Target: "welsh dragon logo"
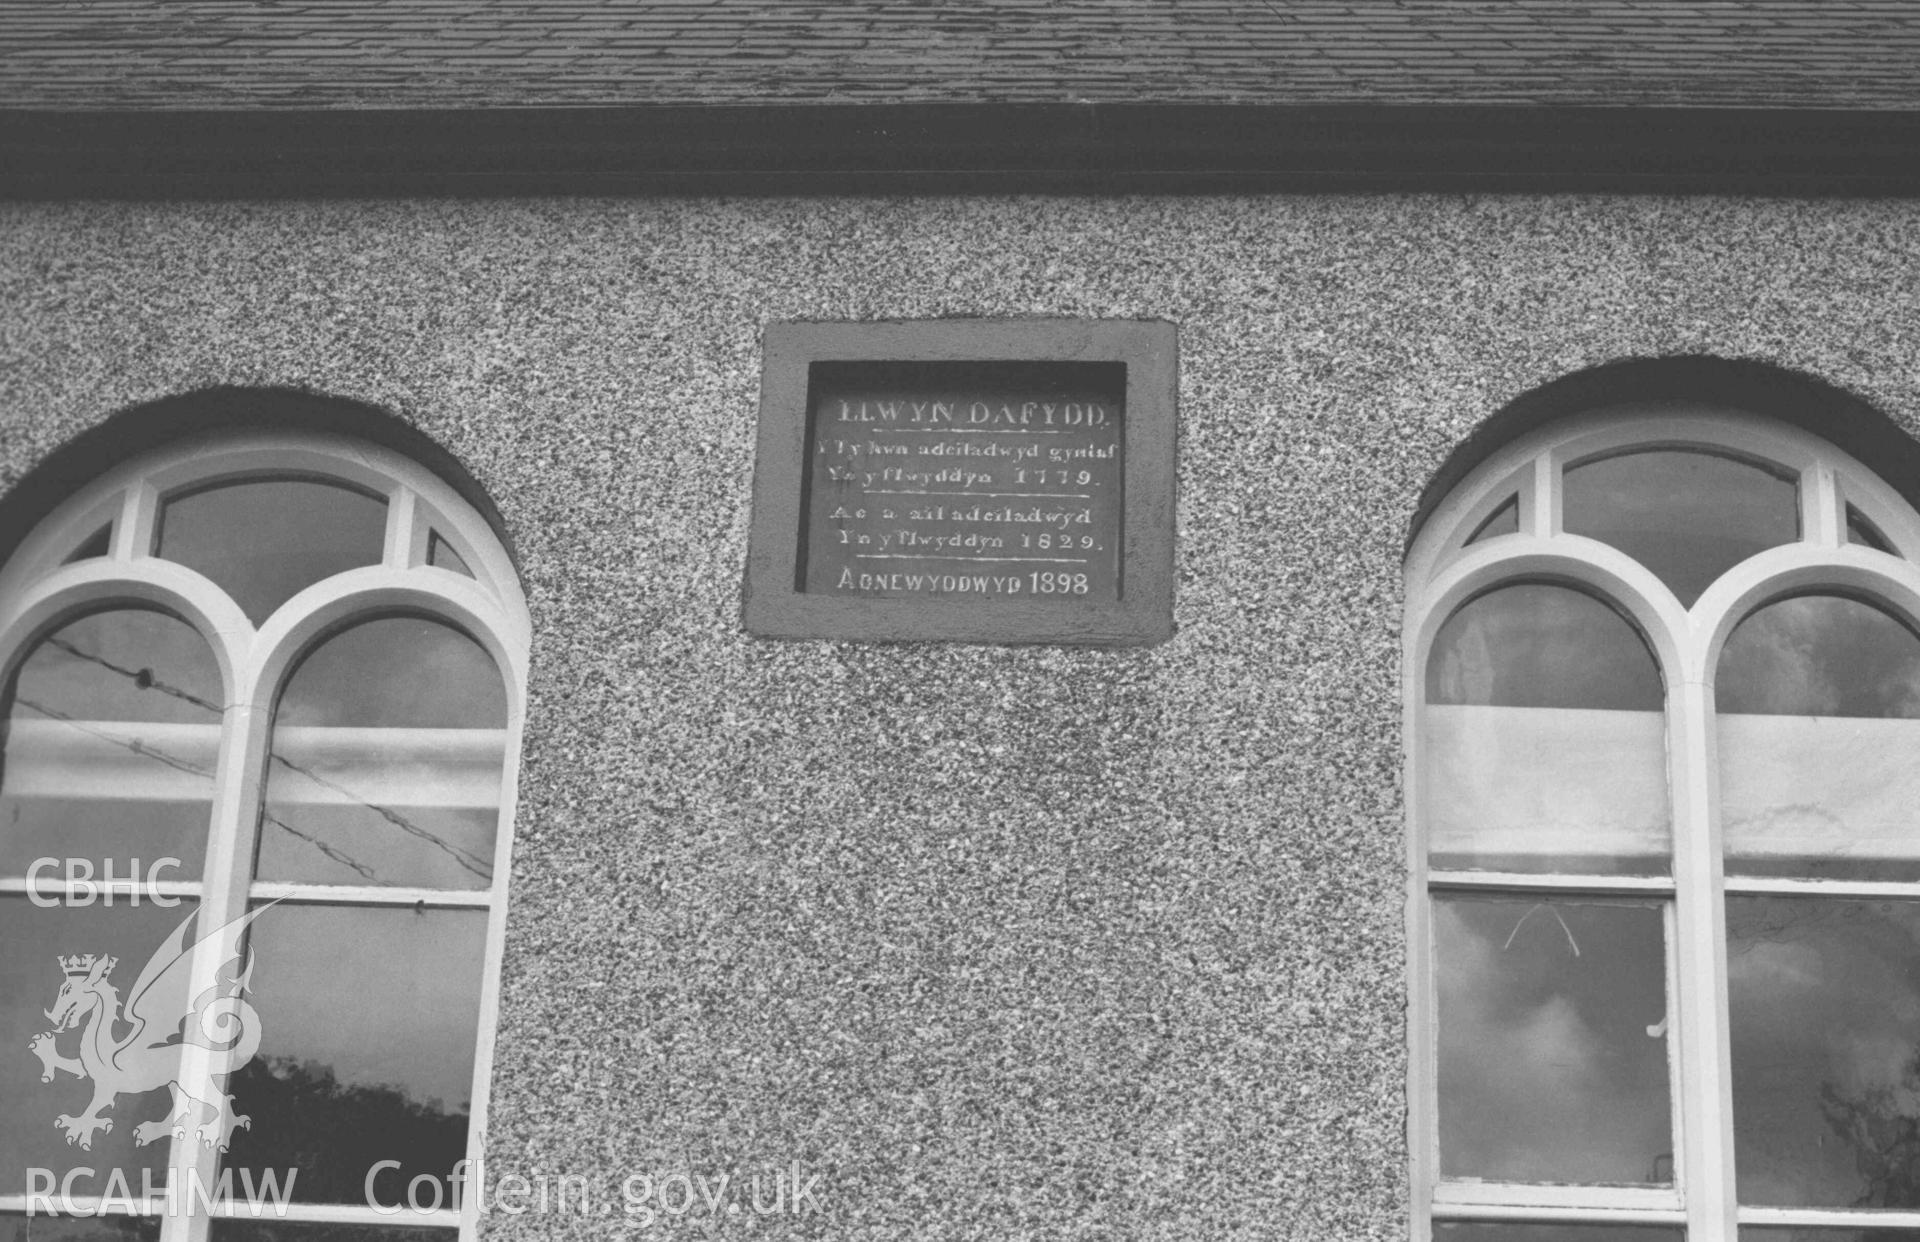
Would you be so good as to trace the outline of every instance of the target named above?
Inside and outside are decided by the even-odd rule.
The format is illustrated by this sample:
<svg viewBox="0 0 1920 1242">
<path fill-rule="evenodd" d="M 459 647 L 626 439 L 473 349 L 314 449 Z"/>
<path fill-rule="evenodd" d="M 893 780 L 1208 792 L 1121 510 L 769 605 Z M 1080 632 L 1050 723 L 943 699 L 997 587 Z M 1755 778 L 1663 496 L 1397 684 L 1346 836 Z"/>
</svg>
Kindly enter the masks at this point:
<svg viewBox="0 0 1920 1242">
<path fill-rule="evenodd" d="M 42 1082 L 52 1082 L 59 1071 L 93 1081 L 92 1103 L 79 1115 L 60 1115 L 55 1122 L 70 1143 L 91 1151 L 96 1132 L 112 1132 L 114 1121 L 105 1115 L 120 1094 L 141 1094 L 167 1085 L 173 1101 L 167 1117 L 140 1123 L 133 1129 L 136 1146 L 171 1136 L 227 1151 L 235 1128 L 250 1128 L 250 1119 L 233 1111 L 233 1098 L 225 1093 L 226 1075 L 251 1060 L 260 1042 L 259 1016 L 241 994 L 253 970 L 251 956 L 239 948 L 245 927 L 266 907 L 260 907 L 188 945 L 188 934 L 198 914 L 189 915 L 139 972 L 122 1010 L 119 991 L 108 980 L 119 959 L 91 954 L 57 958 L 65 979 L 47 1016 L 54 1028 L 35 1037 L 28 1046 L 43 1064 Z M 183 1065 L 193 1065 L 195 1048 L 210 1056 L 191 1088 L 181 1082 Z M 60 1036 L 79 1027 L 78 1056 L 63 1056 L 56 1046 Z M 247 958 L 238 977 L 220 978 L 227 965 Z"/>
</svg>

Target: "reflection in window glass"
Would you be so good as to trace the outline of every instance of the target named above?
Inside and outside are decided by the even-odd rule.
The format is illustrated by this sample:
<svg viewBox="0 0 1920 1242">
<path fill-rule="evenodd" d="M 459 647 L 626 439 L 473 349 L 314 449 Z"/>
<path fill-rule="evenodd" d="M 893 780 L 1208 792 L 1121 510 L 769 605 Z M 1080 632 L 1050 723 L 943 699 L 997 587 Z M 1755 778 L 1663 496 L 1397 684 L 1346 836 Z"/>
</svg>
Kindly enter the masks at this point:
<svg viewBox="0 0 1920 1242">
<path fill-rule="evenodd" d="M 1740 895 L 1727 897 L 1729 989 L 1737 1184 L 1741 1203 L 1771 1206 L 1920 1208 L 1920 918 L 1920 902 Z"/>
<path fill-rule="evenodd" d="M 1434 1242 L 1684 1242 L 1684 1231 L 1674 1227 L 1647 1225 L 1505 1222 L 1457 1222 L 1434 1224 Z"/>
<path fill-rule="evenodd" d="M 1720 712 L 1830 716 L 1920 718 L 1920 637 L 1882 609 L 1855 599 L 1829 595 L 1811 595 L 1782 600 L 1756 611 L 1736 626 L 1722 654 L 1715 694 Z"/>
<path fill-rule="evenodd" d="M 1454 613 L 1440 629 L 1429 658 L 1427 684 L 1428 702 L 1522 707 L 1660 710 L 1663 701 L 1659 674 L 1644 640 L 1621 615 L 1594 597 L 1574 589 L 1546 583 L 1524 583 L 1485 593 Z"/>
<path fill-rule="evenodd" d="M 381 563 L 386 521 L 386 502 L 340 485 L 302 479 L 268 479 L 218 485 L 167 499 L 161 509 L 155 554 L 200 572 L 226 591 L 256 626 L 300 590 L 344 570 Z"/>
<path fill-rule="evenodd" d="M 297 1223 L 275 1220 L 232 1219 L 213 1221 L 211 1235 L 212 1242 L 452 1242 L 456 1235 L 453 1230 L 418 1227 L 330 1223 Z M 382 1198 L 383 1205 L 392 1201 Z"/>
<path fill-rule="evenodd" d="M 1920 1242 L 1920 1230 L 1909 1229 L 1822 1228 L 1793 1226 L 1775 1227 L 1742 1226 L 1737 1230 L 1738 1242 Z"/>
<path fill-rule="evenodd" d="M 1612 608 L 1582 592 L 1553 584 L 1525 583 L 1490 591 L 1466 604 L 1441 626 L 1427 661 L 1426 702 L 1421 709 L 1422 801 L 1432 867 L 1645 874 L 1666 872 L 1670 853 L 1662 684 L 1653 656 L 1638 632 Z"/>
<path fill-rule="evenodd" d="M 70 564 L 85 560 L 103 558 L 109 554 L 111 525 L 102 527 L 82 543 L 62 563 Z"/>
<path fill-rule="evenodd" d="M 116 958 L 118 962 L 98 976 L 98 983 L 117 989 L 121 1017 L 130 1016 L 134 984 L 145 966 L 195 907 L 190 900 L 168 909 L 148 902 L 37 907 L 25 895 L 0 895 L 0 1048 L 7 1050 L 0 1084 L 0 1185 L 18 1194 L 27 1186 L 29 1168 L 49 1169 L 62 1180 L 70 1170 L 86 1166 L 95 1173 L 75 1176 L 75 1197 L 105 1195 L 117 1169 L 138 1194 L 143 1170 L 162 1182 L 172 1140 L 159 1122 L 168 1116 L 173 1100 L 162 1081 L 143 1092 L 122 1094 L 97 1116 L 112 1128 L 86 1127 L 91 1149 L 81 1149 L 55 1121 L 61 1115 L 87 1120 L 94 1084 L 58 1065 L 88 1066 L 81 1045 L 97 1025 L 113 1019 L 83 975 L 77 975 L 63 1010 L 60 999 L 69 979 L 60 959 L 77 957 Z M 170 991 L 156 997 L 151 1013 L 172 1012 L 174 1027 L 152 1030 L 139 1048 L 165 1043 L 175 1033 L 187 999 Z M 131 1034 L 115 1023 L 109 1046 Z M 52 1082 L 40 1081 L 52 1057 Z M 138 1143 L 144 1126 L 150 1142 Z"/>
<path fill-rule="evenodd" d="M 1913 811 L 1920 794 L 1920 638 L 1885 611 L 1856 599 L 1818 594 L 1782 600 L 1755 611 L 1734 629 L 1722 654 L 1716 683 L 1723 814 L 1729 873 L 1867 879 L 1920 879 L 1920 834 L 1914 830 Z"/>
<path fill-rule="evenodd" d="M 1517 497 L 1512 497 L 1498 507 L 1493 512 L 1474 532 L 1467 541 L 1469 545 L 1503 535 L 1515 534 L 1519 530 Z"/>
<path fill-rule="evenodd" d="M 208 644 L 186 623 L 158 611 L 123 609 L 93 614 L 68 623 L 35 644 L 17 670 L 4 696 L 7 731 L 0 757 L 0 875 L 19 876 L 39 857 L 111 859 L 122 877 L 138 858 L 144 871 L 163 859 L 180 860 L 159 877 L 176 881 L 198 877 L 205 851 L 223 700 L 221 677 Z"/>
<path fill-rule="evenodd" d="M 285 687 L 277 709 L 276 723 L 333 727 L 492 729 L 505 725 L 506 701 L 501 675 L 486 651 L 476 641 L 443 622 L 416 616 L 392 616 L 358 624 L 331 637 L 304 657 Z"/>
<path fill-rule="evenodd" d="M 252 925 L 253 1000 L 264 1034 L 256 1059 L 229 1080 L 239 1110 L 253 1117 L 252 1129 L 236 1134 L 227 1166 L 256 1171 L 298 1169 L 294 1198 L 300 1201 L 364 1204 L 366 1173 L 379 1160 L 401 1161 L 388 1202 L 396 1201 L 416 1174 L 438 1178 L 450 1204 L 452 1166 L 465 1155 L 487 913 L 483 911 L 281 905 L 263 911 Z"/>
<path fill-rule="evenodd" d="M 1624 454 L 1570 467 L 1564 474 L 1563 527 L 1568 533 L 1590 537 L 1620 549 L 1652 571 L 1688 607 L 1711 583 L 1730 567 L 1765 549 L 1799 540 L 1797 484 L 1790 478 L 1746 461 L 1697 450 L 1664 449 Z"/>
<path fill-rule="evenodd" d="M 1879 551 L 1896 555 L 1890 543 L 1871 522 L 1852 505 L 1847 505 L 1846 510 L 1846 535 L 1848 543 L 1867 547 Z"/>
<path fill-rule="evenodd" d="M 72 1219 L 55 1218 L 39 1215 L 30 1218 L 0 1215 L 0 1242 L 158 1242 L 161 1222 L 154 1218 L 136 1218 L 113 1216 Z"/>
<path fill-rule="evenodd" d="M 452 546 L 436 531 L 431 532 L 429 541 L 427 563 L 433 567 L 444 568 L 470 578 L 474 576 L 466 562 Z"/>
<path fill-rule="evenodd" d="M 1438 1001 L 1439 1133 L 1442 1177 L 1538 1182 L 1672 1185 L 1674 1173 L 1666 1029 L 1666 958 L 1663 915 L 1660 907 L 1583 901 L 1437 896 L 1433 903 Z"/>
<path fill-rule="evenodd" d="M 388 617 L 357 625 L 325 641 L 304 659 L 284 687 L 275 717 L 258 861 L 259 878 L 320 883 L 386 884 L 475 889 L 491 884 L 505 746 L 506 703 L 501 673 L 480 644 L 443 623 L 418 617 Z"/>
</svg>

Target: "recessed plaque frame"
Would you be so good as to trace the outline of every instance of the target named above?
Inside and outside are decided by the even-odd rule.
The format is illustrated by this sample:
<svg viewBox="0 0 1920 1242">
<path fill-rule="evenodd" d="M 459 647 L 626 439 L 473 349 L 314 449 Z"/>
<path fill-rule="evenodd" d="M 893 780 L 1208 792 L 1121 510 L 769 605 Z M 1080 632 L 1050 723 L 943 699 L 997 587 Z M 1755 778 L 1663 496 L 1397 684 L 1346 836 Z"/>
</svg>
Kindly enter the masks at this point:
<svg viewBox="0 0 1920 1242">
<path fill-rule="evenodd" d="M 1173 323 L 1144 320 L 975 319 L 860 323 L 780 322 L 766 328 L 744 615 L 749 633 L 772 638 L 1120 646 L 1158 643 L 1172 636 L 1177 340 Z M 899 522 L 852 521 L 857 494 L 843 508 L 813 494 L 860 465 L 869 484 L 889 464 L 910 481 L 874 495 L 900 499 Z M 882 554 L 879 541 L 898 535 L 911 504 L 928 506 L 920 540 L 975 536 L 995 544 L 959 565 Z M 870 534 L 873 575 L 854 575 L 852 553 L 836 545 Z M 1052 544 L 1071 537 L 1077 551 L 1042 560 L 1036 545 L 1043 535 Z M 1053 460 L 1012 456 L 1020 445 L 1045 445 Z M 932 521 L 950 505 L 966 507 L 969 522 Z M 870 458 L 884 445 L 904 446 L 912 458 Z M 923 443 L 973 455 L 926 458 Z M 957 462 L 959 482 L 930 482 Z M 1089 433 L 1088 424 L 1118 424 L 1117 434 Z M 1036 487 L 1030 467 L 1057 467 Z M 894 394 L 898 402 L 862 401 L 868 392 Z M 823 531 L 829 513 L 845 516 Z M 818 572 L 831 554 L 833 573 Z"/>
</svg>

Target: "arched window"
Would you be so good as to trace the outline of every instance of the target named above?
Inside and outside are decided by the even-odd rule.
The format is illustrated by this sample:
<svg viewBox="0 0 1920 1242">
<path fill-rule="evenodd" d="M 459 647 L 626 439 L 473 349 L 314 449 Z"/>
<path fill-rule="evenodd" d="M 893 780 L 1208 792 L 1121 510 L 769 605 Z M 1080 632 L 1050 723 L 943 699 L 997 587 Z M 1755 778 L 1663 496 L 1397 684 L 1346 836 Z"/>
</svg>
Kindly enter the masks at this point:
<svg viewBox="0 0 1920 1242">
<path fill-rule="evenodd" d="M 530 622 L 512 564 L 487 523 L 454 488 L 402 455 L 360 440 L 275 432 L 186 440 L 117 467 L 55 509 L 17 546 L 0 584 L 0 1176 L 0 1239 L 130 1237 L 219 1242 L 423 1242 L 464 1232 L 455 1194 L 483 1135 Z"/>
<path fill-rule="evenodd" d="M 1461 1242 L 1878 1242 L 1920 1227 L 1920 517 L 1884 481 L 1832 445 L 1787 425 L 1705 405 L 1641 404 L 1555 422 L 1507 446 L 1471 472 L 1423 525 L 1409 558 L 1406 644 L 1412 877 L 1411 1139 L 1416 1239 Z"/>
</svg>

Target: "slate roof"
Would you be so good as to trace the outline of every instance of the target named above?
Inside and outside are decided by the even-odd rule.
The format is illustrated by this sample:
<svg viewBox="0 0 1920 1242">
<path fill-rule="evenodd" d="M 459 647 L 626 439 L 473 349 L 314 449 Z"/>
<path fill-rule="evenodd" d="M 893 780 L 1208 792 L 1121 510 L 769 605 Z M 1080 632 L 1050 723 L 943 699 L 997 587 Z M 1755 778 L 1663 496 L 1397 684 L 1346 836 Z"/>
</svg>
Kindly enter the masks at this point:
<svg viewBox="0 0 1920 1242">
<path fill-rule="evenodd" d="M 1920 108 L 1920 7 L 1911 0 L 1078 0 L 41 0 L 0 0 L 0 109 L 411 109 L 709 105 L 949 103 L 1428 104 L 1905 110 Z"/>
</svg>

